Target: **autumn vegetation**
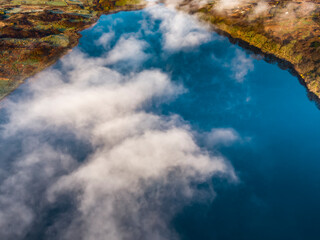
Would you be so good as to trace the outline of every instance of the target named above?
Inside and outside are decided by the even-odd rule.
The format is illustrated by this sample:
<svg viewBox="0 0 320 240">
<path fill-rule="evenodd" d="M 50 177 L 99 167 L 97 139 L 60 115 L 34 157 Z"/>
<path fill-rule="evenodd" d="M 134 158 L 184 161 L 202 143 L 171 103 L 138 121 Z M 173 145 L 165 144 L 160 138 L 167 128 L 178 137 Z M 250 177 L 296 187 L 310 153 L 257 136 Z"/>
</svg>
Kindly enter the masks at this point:
<svg viewBox="0 0 320 240">
<path fill-rule="evenodd" d="M 70 49 L 77 45 L 78 41 L 81 36 L 80 31 L 90 26 L 97 21 L 100 15 L 109 12 L 141 8 L 144 6 L 140 4 L 138 0 L 48 0 L 0 0 L 0 100 L 22 83 L 22 81 L 49 66 L 55 62 Z"/>
</svg>

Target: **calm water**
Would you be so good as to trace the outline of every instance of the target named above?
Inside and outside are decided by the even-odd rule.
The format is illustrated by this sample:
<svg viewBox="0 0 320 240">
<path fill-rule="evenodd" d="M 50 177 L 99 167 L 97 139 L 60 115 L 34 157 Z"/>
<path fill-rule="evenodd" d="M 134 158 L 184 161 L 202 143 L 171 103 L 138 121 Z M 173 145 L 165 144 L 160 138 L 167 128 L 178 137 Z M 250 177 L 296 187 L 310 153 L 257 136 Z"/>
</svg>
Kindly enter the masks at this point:
<svg viewBox="0 0 320 240">
<path fill-rule="evenodd" d="M 212 202 L 188 204 L 172 220 L 172 226 L 178 233 L 181 239 L 253 240 L 262 239 L 285 240 L 302 239 L 315 240 L 320 238 L 320 112 L 312 101 L 308 100 L 305 88 L 299 84 L 298 80 L 286 71 L 281 70 L 275 65 L 269 64 L 253 56 L 214 33 L 209 33 L 211 38 L 192 46 L 175 49 L 164 49 L 163 18 L 153 19 L 148 11 L 138 11 L 136 12 L 123 12 L 102 17 L 94 27 L 84 31 L 78 49 L 93 57 L 100 57 L 113 48 L 121 37 L 135 33 L 148 44 L 144 52 L 149 56 L 137 64 L 119 63 L 108 65 L 123 74 L 129 71 L 137 72 L 146 69 L 160 69 L 171 76 L 172 81 L 184 86 L 185 92 L 169 102 L 161 105 L 150 103 L 147 111 L 162 115 L 178 114 L 198 133 L 208 132 L 214 128 L 233 128 L 241 138 L 232 144 L 223 144 L 207 147 L 210 151 L 222 153 L 231 163 L 239 179 L 238 183 L 216 178 L 212 180 L 217 196 Z M 105 33 L 112 35 L 111 40 L 99 45 L 96 41 Z M 140 59 L 138 55 L 133 57 L 133 62 Z M 205 147 L 200 137 L 197 142 Z M 59 63 L 53 67 L 59 69 Z M 244 70 L 243 75 L 236 75 Z M 16 93 L 11 98 L 15 98 Z"/>
</svg>

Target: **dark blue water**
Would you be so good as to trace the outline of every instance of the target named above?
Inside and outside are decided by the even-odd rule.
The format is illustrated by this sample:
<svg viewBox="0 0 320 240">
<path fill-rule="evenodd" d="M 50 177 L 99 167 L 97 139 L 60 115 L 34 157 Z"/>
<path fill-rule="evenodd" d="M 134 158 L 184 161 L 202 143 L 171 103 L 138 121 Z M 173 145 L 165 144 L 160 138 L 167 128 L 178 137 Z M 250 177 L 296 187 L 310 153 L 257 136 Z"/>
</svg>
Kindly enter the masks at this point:
<svg viewBox="0 0 320 240">
<path fill-rule="evenodd" d="M 234 129 L 242 139 L 230 146 L 214 146 L 210 151 L 219 151 L 232 163 L 240 182 L 234 183 L 219 179 L 212 179 L 217 196 L 212 202 L 194 204 L 184 207 L 172 221 L 172 225 L 182 239 L 252 240 L 277 239 L 281 240 L 320 239 L 320 111 L 308 98 L 304 87 L 300 85 L 297 79 L 277 66 L 258 60 L 240 48 L 231 44 L 228 40 L 210 32 L 212 40 L 190 48 L 174 51 L 163 50 L 164 35 L 160 28 L 161 20 L 154 20 L 146 10 L 136 12 L 123 12 L 102 17 L 96 26 L 82 32 L 83 36 L 80 41 L 79 49 L 91 56 L 101 56 L 114 47 L 118 40 L 126 34 L 139 33 L 139 38 L 149 43 L 145 51 L 150 57 L 143 64 L 133 66 L 119 63 L 108 66 L 124 73 L 131 71 L 140 71 L 144 69 L 160 69 L 171 76 L 172 80 L 184 86 L 186 91 L 175 100 L 160 106 L 150 104 L 149 111 L 164 115 L 178 114 L 198 132 L 206 132 L 217 127 Z M 240 81 L 235 78 L 232 70 L 232 62 L 239 54 L 252 62 L 254 68 Z M 107 32 L 114 32 L 114 37 L 107 46 L 97 46 L 94 42 Z M 142 21 L 148 23 L 147 27 L 142 25 Z M 60 68 L 58 63 L 55 67 Z"/>
<path fill-rule="evenodd" d="M 199 131 L 207 131 L 217 126 L 236 129 L 245 141 L 229 147 L 219 149 L 232 163 L 240 179 L 240 183 L 232 184 L 221 181 L 215 182 L 217 197 L 212 203 L 207 205 L 199 204 L 188 206 L 174 219 L 173 224 L 183 239 L 231 239 L 274 239 L 320 239 L 320 111 L 307 97 L 305 88 L 299 84 L 298 80 L 289 73 L 263 61 L 253 59 L 254 70 L 248 73 L 243 82 L 236 81 L 229 75 L 230 67 L 223 65 L 230 62 L 240 48 L 229 43 L 227 39 L 216 39 L 188 51 L 181 51 L 171 54 L 163 54 L 159 51 L 163 37 L 159 31 L 159 25 L 155 24 L 151 33 L 144 32 L 139 24 L 142 19 L 148 19 L 148 14 L 141 12 L 126 12 L 102 17 L 95 28 L 101 28 L 107 32 L 111 24 L 116 36 L 115 40 L 124 33 L 141 31 L 144 39 L 150 44 L 148 51 L 153 58 L 145 63 L 141 68 L 159 68 L 171 74 L 173 80 L 183 83 L 188 92 L 169 104 L 152 110 L 162 114 L 177 113 Z M 79 48 L 91 55 L 99 55 L 101 49 L 95 48 L 89 43 L 101 35 L 91 29 L 83 32 Z M 115 23 L 114 19 L 124 19 Z M 212 33 L 215 39 L 217 34 Z M 250 58 L 250 53 L 245 54 Z"/>
</svg>

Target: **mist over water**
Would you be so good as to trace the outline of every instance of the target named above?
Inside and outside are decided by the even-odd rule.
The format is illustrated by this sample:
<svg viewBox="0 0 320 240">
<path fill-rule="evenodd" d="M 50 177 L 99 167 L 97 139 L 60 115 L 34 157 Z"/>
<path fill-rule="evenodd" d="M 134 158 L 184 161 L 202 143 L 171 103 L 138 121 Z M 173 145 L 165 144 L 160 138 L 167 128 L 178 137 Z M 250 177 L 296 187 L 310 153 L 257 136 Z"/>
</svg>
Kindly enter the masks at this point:
<svg viewBox="0 0 320 240">
<path fill-rule="evenodd" d="M 168 239 L 319 239 L 319 213 L 320 127 L 320 112 L 308 99 L 304 88 L 287 72 L 261 61 L 214 33 L 191 17 L 158 5 L 140 11 L 119 13 L 102 17 L 94 27 L 83 31 L 79 46 L 55 65 L 31 79 L 2 103 L 0 127 L 0 239 L 6 239 Z"/>
</svg>

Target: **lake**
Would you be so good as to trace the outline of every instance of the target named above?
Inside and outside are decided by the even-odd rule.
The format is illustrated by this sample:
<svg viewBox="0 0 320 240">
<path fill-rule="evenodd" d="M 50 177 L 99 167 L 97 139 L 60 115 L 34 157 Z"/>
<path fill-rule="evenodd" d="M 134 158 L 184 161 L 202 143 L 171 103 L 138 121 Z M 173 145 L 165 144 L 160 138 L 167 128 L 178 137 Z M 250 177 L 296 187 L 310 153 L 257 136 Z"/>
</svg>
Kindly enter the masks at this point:
<svg viewBox="0 0 320 240">
<path fill-rule="evenodd" d="M 291 239 L 319 239 L 320 235 L 320 110 L 307 97 L 306 89 L 288 72 L 233 44 L 193 18 L 158 5 L 141 11 L 125 12 L 102 16 L 96 25 L 82 32 L 79 46 L 52 67 L 24 84 L 3 103 L 0 144 L 1 164 L 1 191 L 0 206 L 7 221 L 0 222 L 9 229 L 0 235 L 8 239 L 72 239 L 80 237 L 84 239 L 213 239 L 222 240 Z M 185 158 L 197 163 L 184 163 Z M 11 231 L 12 225 L 17 226 L 17 231 Z M 152 83 L 153 78 L 160 79 Z"/>
</svg>

